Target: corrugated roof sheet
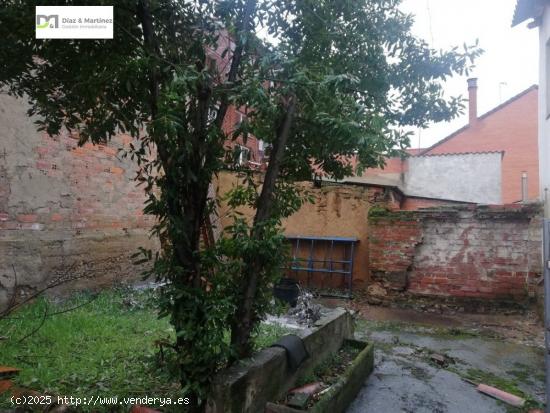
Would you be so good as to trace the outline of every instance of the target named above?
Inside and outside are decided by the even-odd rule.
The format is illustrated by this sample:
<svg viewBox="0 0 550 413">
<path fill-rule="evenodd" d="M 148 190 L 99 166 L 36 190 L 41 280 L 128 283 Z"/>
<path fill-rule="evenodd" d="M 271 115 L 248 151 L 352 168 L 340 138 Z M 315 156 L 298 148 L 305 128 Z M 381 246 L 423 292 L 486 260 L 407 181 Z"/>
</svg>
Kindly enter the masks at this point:
<svg viewBox="0 0 550 413">
<path fill-rule="evenodd" d="M 517 0 L 512 21 L 512 27 L 517 25 L 530 18 L 535 17 L 535 4 L 536 0 Z"/>
<path fill-rule="evenodd" d="M 523 22 L 528 19 L 533 18 L 537 18 L 541 16 L 545 6 L 550 5 L 550 0 L 517 0 L 517 1 L 512 21 L 512 27 L 517 25 Z"/>
<path fill-rule="evenodd" d="M 532 17 L 534 12 L 534 0 L 517 0 L 512 21 L 512 27 Z"/>
</svg>

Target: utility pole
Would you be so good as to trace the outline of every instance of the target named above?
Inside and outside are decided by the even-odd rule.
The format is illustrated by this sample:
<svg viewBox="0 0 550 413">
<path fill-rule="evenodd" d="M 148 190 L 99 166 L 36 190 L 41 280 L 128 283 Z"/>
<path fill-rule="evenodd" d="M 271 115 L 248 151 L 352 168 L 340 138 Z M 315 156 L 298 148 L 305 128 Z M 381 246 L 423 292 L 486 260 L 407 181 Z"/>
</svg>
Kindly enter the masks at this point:
<svg viewBox="0 0 550 413">
<path fill-rule="evenodd" d="M 550 192 L 550 63 L 550 0 L 516 0 L 516 5 L 512 22 L 512 27 L 531 19 L 527 26 L 529 29 L 538 28 L 539 36 L 539 67 L 538 110 L 538 152 L 539 174 L 539 199 L 543 206 L 543 223 L 542 230 L 543 234 L 542 253 L 542 264 L 544 279 L 544 317 L 545 351 L 546 393 L 546 413 L 550 413 Z"/>
<path fill-rule="evenodd" d="M 550 49 L 549 45 L 550 37 L 550 0 L 545 0 L 539 3 L 541 14 L 531 23 L 529 27 L 539 27 L 539 90 L 538 109 L 539 113 L 538 128 L 539 180 L 540 181 L 539 192 L 540 200 L 543 205 L 543 249 L 542 253 L 543 259 L 544 289 L 544 317 L 546 388 L 546 413 L 550 413 L 550 201 L 550 125 Z"/>
</svg>

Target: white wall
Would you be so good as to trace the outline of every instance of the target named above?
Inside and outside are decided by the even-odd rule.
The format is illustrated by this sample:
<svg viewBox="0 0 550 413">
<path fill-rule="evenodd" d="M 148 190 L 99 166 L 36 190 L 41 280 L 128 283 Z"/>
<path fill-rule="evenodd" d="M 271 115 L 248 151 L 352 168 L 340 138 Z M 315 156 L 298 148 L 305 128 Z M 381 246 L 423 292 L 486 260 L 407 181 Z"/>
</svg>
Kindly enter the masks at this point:
<svg viewBox="0 0 550 413">
<path fill-rule="evenodd" d="M 404 177 L 403 189 L 406 195 L 461 201 L 474 202 L 484 204 L 501 204 L 501 174 L 502 154 L 498 152 L 486 153 L 454 154 L 408 157 L 407 162 L 408 167 Z"/>
</svg>

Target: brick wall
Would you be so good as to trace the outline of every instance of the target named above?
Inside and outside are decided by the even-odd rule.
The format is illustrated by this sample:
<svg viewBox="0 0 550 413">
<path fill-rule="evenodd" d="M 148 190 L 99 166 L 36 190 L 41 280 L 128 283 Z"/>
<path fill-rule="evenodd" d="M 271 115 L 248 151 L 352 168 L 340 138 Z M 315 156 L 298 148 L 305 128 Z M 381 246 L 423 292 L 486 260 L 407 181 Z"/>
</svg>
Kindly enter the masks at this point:
<svg viewBox="0 0 550 413">
<path fill-rule="evenodd" d="M 532 87 L 495 111 L 485 116 L 480 117 L 475 123 L 458 131 L 449 139 L 433 146 L 425 154 L 495 151 L 504 151 L 502 163 L 502 203 L 511 203 L 521 200 L 521 177 L 524 170 L 528 175 L 528 199 L 537 199 L 539 194 L 538 165 L 538 101 L 538 88 Z"/>
<path fill-rule="evenodd" d="M 249 161 L 252 163 L 249 166 L 254 169 L 260 169 L 263 159 L 263 151 L 260 150 L 259 139 L 250 134 L 245 142 L 242 136 L 237 137 L 235 140 L 227 140 L 226 145 L 226 149 L 231 150 L 237 145 L 246 146 L 250 151 Z M 245 116 L 245 108 L 237 109 L 232 105 L 228 110 L 222 127 L 228 133 L 232 133 L 238 125 L 241 116 Z"/>
<path fill-rule="evenodd" d="M 133 266 L 131 256 L 140 247 L 158 249 L 158 240 L 149 238 L 149 231 L 154 222 L 153 218 L 142 213 L 145 197 L 142 187 L 137 187 L 134 180 L 136 170 L 135 161 L 120 156 L 119 150 L 127 146 L 132 140 L 128 135 L 118 135 L 105 145 L 86 144 L 79 148 L 77 136 L 71 136 L 65 131 L 55 137 L 37 132 L 34 120 L 26 115 L 27 107 L 24 100 L 5 95 L 0 95 L 0 309 L 16 290 L 21 294 L 30 293 L 45 286 L 60 275 L 87 277 L 56 290 L 94 288 L 111 283 L 115 280 L 139 279 L 142 269 Z M 229 133 L 233 131 L 238 120 L 238 110 L 230 106 L 223 127 Z M 260 163 L 262 157 L 256 137 L 250 137 L 246 143 L 251 152 L 251 161 Z M 227 145 L 245 144 L 241 136 Z"/>
<path fill-rule="evenodd" d="M 533 86 L 505 103 L 484 115 L 480 116 L 472 125 L 467 125 L 429 148 L 420 150 L 409 150 L 410 155 L 417 155 L 421 153 L 427 155 L 472 153 L 498 151 L 503 151 L 501 175 L 502 203 L 512 203 L 522 200 L 522 173 L 527 171 L 528 179 L 528 200 L 537 200 L 539 195 L 538 162 L 538 104 L 537 100 L 538 88 Z M 397 158 L 389 158 L 385 168 L 374 168 L 368 169 L 363 173 L 363 177 L 379 176 L 389 178 L 398 181 L 408 169 L 408 161 Z M 414 209 L 411 202 L 406 209 Z M 457 171 L 449 169 L 450 174 Z M 411 194 L 406 188 L 407 196 Z M 422 194 L 414 193 L 418 195 L 431 196 Z"/>
<path fill-rule="evenodd" d="M 133 179 L 135 172 L 133 160 L 117 157 L 118 149 L 131 141 L 128 136 L 119 136 L 107 145 L 77 147 L 77 140 L 66 133 L 53 137 L 37 132 L 32 120 L 25 115 L 25 102 L 2 94 L 0 101 L 0 303 L 11 296 L 16 283 L 20 293 L 30 292 L 42 287 L 59 275 L 85 275 L 90 278 L 70 287 L 81 288 L 109 283 L 116 278 L 137 278 L 142 270 L 133 266 L 130 256 L 141 246 L 156 248 L 156 241 L 148 239 L 148 231 L 154 220 L 142 213 L 144 198 L 143 190 L 136 187 Z"/>
<path fill-rule="evenodd" d="M 369 240 L 370 270 L 372 279 L 388 290 L 405 290 L 412 295 L 461 298 L 484 300 L 522 301 L 533 295 L 536 283 L 541 271 L 540 242 L 540 220 L 537 206 L 508 205 L 487 207 L 477 206 L 459 206 L 420 211 L 383 212 L 369 219 Z"/>
</svg>

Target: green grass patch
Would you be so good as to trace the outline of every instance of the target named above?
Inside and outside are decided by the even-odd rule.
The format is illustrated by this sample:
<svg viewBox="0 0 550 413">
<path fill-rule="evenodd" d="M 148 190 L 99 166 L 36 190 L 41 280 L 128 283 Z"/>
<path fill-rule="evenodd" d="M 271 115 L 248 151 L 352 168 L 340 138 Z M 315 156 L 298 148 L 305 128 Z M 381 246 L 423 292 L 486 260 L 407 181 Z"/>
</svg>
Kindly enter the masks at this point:
<svg viewBox="0 0 550 413">
<path fill-rule="evenodd" d="M 466 378 L 477 384 L 481 383 L 489 385 L 510 393 L 520 397 L 526 397 L 523 391 L 520 390 L 515 382 L 493 374 L 489 372 L 473 368 L 469 368 L 462 376 Z"/>
<path fill-rule="evenodd" d="M 349 366 L 362 349 L 351 344 L 344 344 L 341 348 L 315 367 L 312 371 L 298 378 L 296 385 L 297 387 L 303 385 L 320 381 L 328 385 L 334 384 Z"/>
<path fill-rule="evenodd" d="M 453 339 L 459 340 L 484 336 L 481 332 L 462 329 L 454 327 L 449 328 L 441 327 L 435 327 L 429 324 L 413 323 L 408 323 L 397 321 L 378 321 L 366 320 L 360 318 L 356 320 L 356 331 L 359 332 L 367 332 L 366 333 L 375 331 L 394 332 L 402 332 L 430 336 L 442 339 L 455 340 Z"/>
<path fill-rule="evenodd" d="M 521 382 L 529 385 L 533 385 L 533 378 L 537 379 L 533 374 L 529 366 L 517 362 L 513 364 L 513 368 L 505 372 L 514 377 Z M 544 377 L 541 378 L 543 379 L 538 381 L 544 382 Z"/>
<path fill-rule="evenodd" d="M 280 338 L 292 332 L 293 331 L 279 324 L 261 324 L 259 327 L 258 332 L 255 333 L 253 338 L 254 342 L 254 349 L 257 350 L 267 347 L 274 343 Z"/>
<path fill-rule="evenodd" d="M 65 301 L 56 303 L 44 298 L 40 298 L 0 321 L 0 335 L 8 338 L 0 341 L 0 364 L 20 368 L 21 372 L 15 379 L 17 385 L 53 395 L 81 397 L 99 396 L 138 397 L 149 396 L 178 398 L 183 397 L 177 379 L 169 371 L 176 370 L 160 362 L 158 347 L 155 342 L 159 340 L 175 341 L 174 331 L 167 318 L 158 318 L 154 305 L 155 299 L 153 291 L 138 292 L 133 290 L 107 290 L 97 295 L 79 294 Z M 255 349 L 267 346 L 289 331 L 278 325 L 261 325 L 255 337 Z M 0 397 L 0 408 L 13 408 L 5 394 Z M 112 406 L 103 410 L 115 411 Z"/>
</svg>

